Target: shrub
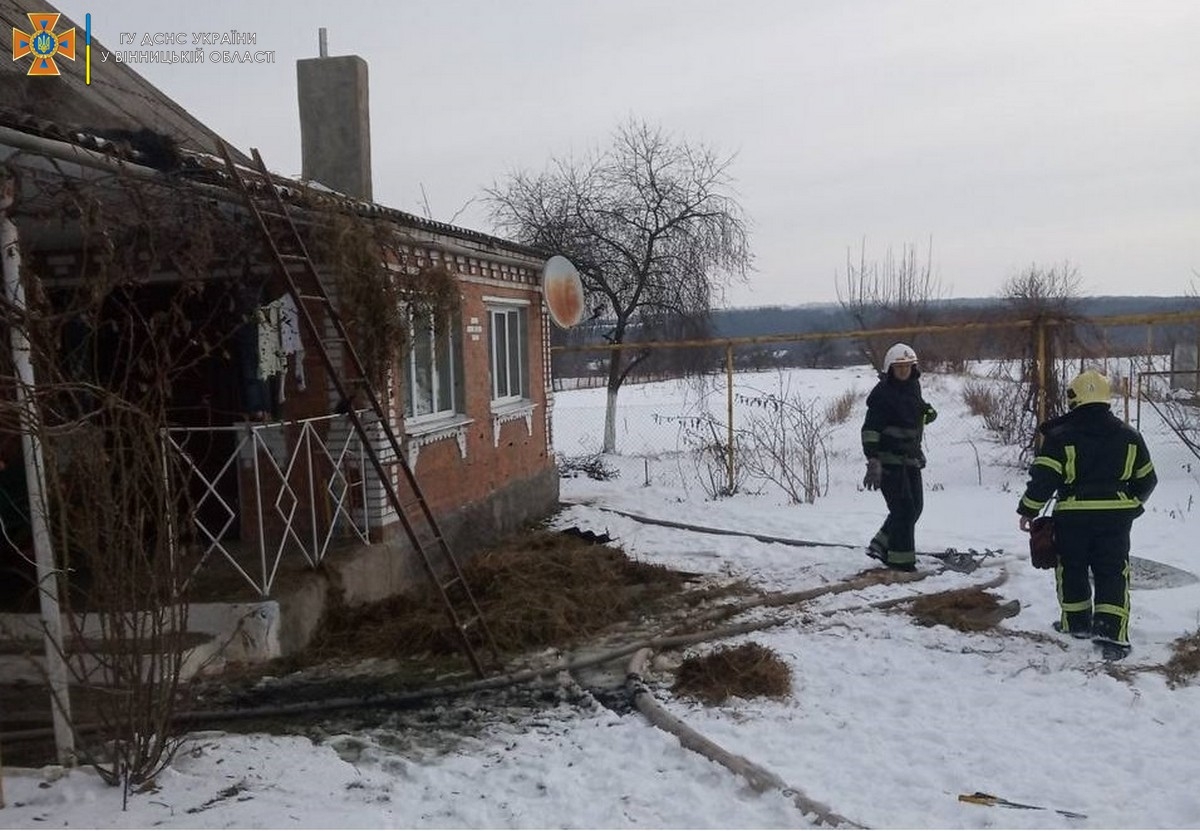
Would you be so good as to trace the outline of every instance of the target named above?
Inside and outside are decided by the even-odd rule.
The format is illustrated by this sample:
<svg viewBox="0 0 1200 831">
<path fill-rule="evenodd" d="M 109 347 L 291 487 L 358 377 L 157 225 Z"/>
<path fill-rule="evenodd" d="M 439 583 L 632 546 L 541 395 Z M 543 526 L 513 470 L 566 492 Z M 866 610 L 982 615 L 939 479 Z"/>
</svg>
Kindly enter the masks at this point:
<svg viewBox="0 0 1200 831">
<path fill-rule="evenodd" d="M 972 415 L 981 416 L 986 420 L 996 411 L 998 403 L 997 396 L 992 387 L 984 381 L 969 381 L 963 388 L 963 400 Z"/>
<path fill-rule="evenodd" d="M 852 414 L 854 405 L 860 397 L 857 390 L 851 388 L 826 405 L 825 414 L 826 421 L 830 424 L 841 424 L 847 422 Z"/>
<path fill-rule="evenodd" d="M 557 459 L 560 476 L 566 478 L 575 478 L 582 474 L 592 479 L 600 481 L 608 481 L 618 478 L 619 472 L 613 467 L 605 462 L 599 454 L 569 457 L 560 454 Z"/>
<path fill-rule="evenodd" d="M 698 481 L 709 499 L 716 499 L 730 496 L 741 491 L 749 473 L 749 466 L 745 460 L 746 446 L 740 433 L 735 435 L 732 449 L 729 445 L 727 426 L 710 413 L 704 412 L 698 415 L 674 416 L 654 415 L 656 423 L 671 421 L 680 424 L 682 444 L 689 450 L 695 467 Z M 729 458 L 731 450 L 733 455 L 733 480 L 730 480 Z"/>
<path fill-rule="evenodd" d="M 792 504 L 811 503 L 828 491 L 828 452 L 827 441 L 831 433 L 828 414 L 819 412 L 816 404 L 784 390 L 780 394 L 766 393 L 756 396 L 739 396 L 739 402 L 751 408 L 746 418 L 745 437 L 752 450 L 745 456 L 752 475 L 780 486 Z"/>
</svg>

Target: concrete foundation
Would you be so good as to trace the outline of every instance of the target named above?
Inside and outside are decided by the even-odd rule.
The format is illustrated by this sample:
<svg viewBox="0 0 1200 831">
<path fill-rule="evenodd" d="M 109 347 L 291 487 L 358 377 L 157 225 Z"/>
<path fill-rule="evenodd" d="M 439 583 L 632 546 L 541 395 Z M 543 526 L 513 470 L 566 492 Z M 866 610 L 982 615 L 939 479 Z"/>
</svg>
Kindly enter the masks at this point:
<svg viewBox="0 0 1200 831">
<path fill-rule="evenodd" d="M 393 538 L 377 544 L 353 546 L 328 555 L 319 569 L 289 570 L 277 583 L 271 599 L 242 602 L 196 602 L 189 605 L 188 628 L 190 647 L 184 661 L 184 676 L 217 673 L 231 664 L 258 663 L 299 652 L 307 646 L 333 604 L 357 606 L 416 591 L 428 581 L 422 564 L 405 538 Z M 438 522 L 460 565 L 502 537 L 552 513 L 559 499 L 558 470 L 553 467 L 514 483 Z M 37 683 L 42 677 L 41 624 L 37 614 L 0 614 L 0 647 L 5 641 L 27 645 L 22 648 L 0 648 L 0 677 Z M 79 655 L 71 657 L 76 674 L 103 684 L 103 664 L 91 656 Z M 99 624 L 93 617 L 83 634 L 99 637 Z M 219 561 L 209 564 L 216 569 L 224 566 Z"/>
<path fill-rule="evenodd" d="M 276 653 L 264 652 L 257 660 L 297 653 L 308 644 L 332 603 L 358 606 L 413 592 L 422 587 L 427 580 L 423 565 L 405 538 L 394 537 L 381 543 L 356 546 L 330 554 L 319 569 L 294 575 L 277 589 L 278 617 L 277 648 L 272 639 L 264 638 L 262 642 Z M 469 560 L 472 554 L 490 545 L 500 538 L 550 514 L 558 502 L 559 482 L 557 468 L 550 467 L 535 475 L 493 492 L 490 496 L 439 520 L 439 525 L 460 565 Z M 255 660 L 247 654 L 239 660 Z"/>
</svg>

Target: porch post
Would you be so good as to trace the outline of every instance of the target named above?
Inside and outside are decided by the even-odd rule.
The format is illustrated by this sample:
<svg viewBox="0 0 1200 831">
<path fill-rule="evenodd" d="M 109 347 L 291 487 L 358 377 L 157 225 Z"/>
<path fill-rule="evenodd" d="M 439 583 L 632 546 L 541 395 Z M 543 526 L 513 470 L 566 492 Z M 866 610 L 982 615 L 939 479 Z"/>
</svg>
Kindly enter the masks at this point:
<svg viewBox="0 0 1200 831">
<path fill-rule="evenodd" d="M 16 381 L 15 396 L 20 422 L 39 598 L 48 675 L 51 691 L 51 706 L 58 759 L 63 765 L 73 765 L 75 761 L 74 737 L 70 715 L 69 684 L 58 592 L 57 572 L 48 525 L 39 414 L 31 399 L 35 382 L 31 358 L 31 347 L 24 327 L 25 297 L 19 274 L 20 266 L 19 235 L 16 227 L 7 216 L 7 209 L 12 201 L 12 183 L 10 179 L 0 191 L 0 257 L 3 261 L 3 275 L 6 298 L 16 312 L 10 323 L 10 339 Z"/>
</svg>

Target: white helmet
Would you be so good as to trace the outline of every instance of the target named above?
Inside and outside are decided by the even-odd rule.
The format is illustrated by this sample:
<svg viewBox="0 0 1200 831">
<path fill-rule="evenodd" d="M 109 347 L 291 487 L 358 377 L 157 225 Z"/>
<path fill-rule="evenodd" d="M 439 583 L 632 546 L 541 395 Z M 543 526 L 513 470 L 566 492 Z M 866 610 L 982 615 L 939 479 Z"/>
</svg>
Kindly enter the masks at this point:
<svg viewBox="0 0 1200 831">
<path fill-rule="evenodd" d="M 886 372 L 890 371 L 891 367 L 896 364 L 917 364 L 917 356 L 914 350 L 906 344 L 902 343 L 895 343 L 885 354 L 883 371 Z"/>
</svg>

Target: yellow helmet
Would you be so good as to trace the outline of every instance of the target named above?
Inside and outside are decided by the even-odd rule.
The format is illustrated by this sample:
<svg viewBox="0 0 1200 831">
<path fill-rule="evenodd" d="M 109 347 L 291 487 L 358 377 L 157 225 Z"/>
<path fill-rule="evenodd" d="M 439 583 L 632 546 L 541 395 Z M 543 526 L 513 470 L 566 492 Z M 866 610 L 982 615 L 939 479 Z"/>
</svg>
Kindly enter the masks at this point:
<svg viewBox="0 0 1200 831">
<path fill-rule="evenodd" d="M 1109 404 L 1111 395 L 1109 383 L 1105 377 L 1093 370 L 1088 370 L 1079 374 L 1068 386 L 1067 395 L 1068 408 L 1073 409 L 1081 405 L 1096 403 Z"/>
</svg>

